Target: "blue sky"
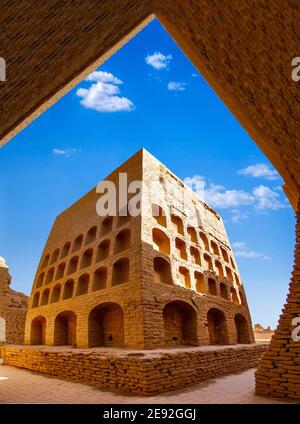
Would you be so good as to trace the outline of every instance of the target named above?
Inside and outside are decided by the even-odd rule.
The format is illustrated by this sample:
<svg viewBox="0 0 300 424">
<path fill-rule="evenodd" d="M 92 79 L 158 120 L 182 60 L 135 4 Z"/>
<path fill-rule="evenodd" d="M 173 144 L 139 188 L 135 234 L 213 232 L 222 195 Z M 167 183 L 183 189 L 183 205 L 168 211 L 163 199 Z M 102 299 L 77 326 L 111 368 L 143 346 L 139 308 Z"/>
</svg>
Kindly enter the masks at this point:
<svg viewBox="0 0 300 424">
<path fill-rule="evenodd" d="M 294 238 L 294 215 L 281 189 L 282 181 L 263 154 L 230 112 L 158 22 L 154 21 L 104 64 L 87 80 L 80 84 L 0 150 L 1 203 L 0 208 L 0 255 L 6 258 L 13 277 L 12 288 L 29 293 L 39 259 L 53 222 L 56 216 L 143 146 L 181 178 L 191 177 L 205 181 L 206 199 L 223 217 L 230 240 L 236 252 L 236 257 L 245 287 L 254 323 L 275 326 L 286 295 L 292 267 Z"/>
</svg>

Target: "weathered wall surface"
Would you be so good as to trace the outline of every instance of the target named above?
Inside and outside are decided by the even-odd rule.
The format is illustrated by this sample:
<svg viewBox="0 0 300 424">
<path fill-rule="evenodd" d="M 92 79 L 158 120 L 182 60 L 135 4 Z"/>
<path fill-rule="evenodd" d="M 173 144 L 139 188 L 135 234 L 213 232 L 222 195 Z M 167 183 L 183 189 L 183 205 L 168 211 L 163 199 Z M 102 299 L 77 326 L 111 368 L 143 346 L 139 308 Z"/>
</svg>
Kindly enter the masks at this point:
<svg viewBox="0 0 300 424">
<path fill-rule="evenodd" d="M 206 380 L 235 372 L 239 372 L 256 366 L 259 359 L 266 349 L 264 345 L 244 345 L 237 347 L 192 348 L 182 351 L 155 351 L 151 352 L 133 351 L 127 353 L 108 350 L 104 352 L 98 349 L 90 350 L 48 348 L 18 347 L 10 346 L 0 349 L 0 353 L 6 365 L 11 365 L 53 375 L 73 381 L 86 383 L 97 387 L 128 392 L 145 396 L 149 396 L 172 390 L 179 389 Z"/>
</svg>

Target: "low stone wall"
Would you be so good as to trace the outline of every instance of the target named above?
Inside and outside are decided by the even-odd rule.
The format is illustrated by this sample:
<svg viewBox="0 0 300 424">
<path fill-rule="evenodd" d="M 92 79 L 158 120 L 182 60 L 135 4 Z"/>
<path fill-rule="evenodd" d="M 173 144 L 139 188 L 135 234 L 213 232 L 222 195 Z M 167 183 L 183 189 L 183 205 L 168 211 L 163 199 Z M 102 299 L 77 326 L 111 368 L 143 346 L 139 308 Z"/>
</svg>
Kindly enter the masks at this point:
<svg viewBox="0 0 300 424">
<path fill-rule="evenodd" d="M 195 347 L 147 351 L 132 351 L 117 349 L 69 349 L 65 347 L 51 347 L 7 346 L 0 348 L 0 354 L 5 364 L 53 375 L 68 380 L 84 383 L 98 387 L 148 396 L 185 387 L 193 384 L 223 375 L 242 371 L 256 366 L 260 357 L 267 350 L 267 345 L 252 345 Z"/>
</svg>

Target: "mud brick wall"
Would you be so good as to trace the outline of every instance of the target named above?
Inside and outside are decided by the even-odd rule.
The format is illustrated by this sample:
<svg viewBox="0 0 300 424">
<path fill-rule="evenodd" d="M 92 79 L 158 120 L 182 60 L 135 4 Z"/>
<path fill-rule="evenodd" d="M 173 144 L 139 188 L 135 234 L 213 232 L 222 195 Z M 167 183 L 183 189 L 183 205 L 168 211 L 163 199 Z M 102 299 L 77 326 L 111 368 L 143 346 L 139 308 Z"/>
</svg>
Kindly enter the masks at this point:
<svg viewBox="0 0 300 424">
<path fill-rule="evenodd" d="M 60 348 L 42 348 L 7 346 L 0 349 L 0 354 L 3 358 L 4 364 L 49 374 L 72 381 L 80 382 L 102 388 L 148 396 L 182 388 L 196 383 L 227 374 L 242 371 L 256 366 L 259 359 L 266 350 L 266 345 L 240 345 L 239 347 L 199 348 L 151 352 L 133 351 L 125 353 L 120 351 L 114 352 L 110 350 L 102 351 L 98 349 L 86 350 Z"/>
</svg>

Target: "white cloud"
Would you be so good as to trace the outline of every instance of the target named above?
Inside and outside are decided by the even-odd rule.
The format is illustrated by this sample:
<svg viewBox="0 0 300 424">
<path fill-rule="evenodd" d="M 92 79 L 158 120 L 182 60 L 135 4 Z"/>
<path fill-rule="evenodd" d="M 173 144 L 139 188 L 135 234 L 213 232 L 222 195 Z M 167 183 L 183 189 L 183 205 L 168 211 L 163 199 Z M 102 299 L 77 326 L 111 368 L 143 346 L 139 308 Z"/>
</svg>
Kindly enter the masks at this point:
<svg viewBox="0 0 300 424">
<path fill-rule="evenodd" d="M 95 71 L 86 78 L 85 80 L 93 83 L 87 88 L 79 88 L 76 93 L 77 96 L 82 98 L 80 102 L 86 108 L 95 110 L 98 112 L 112 112 L 129 111 L 133 110 L 134 106 L 133 102 L 127 98 L 120 96 L 120 89 L 119 87 L 123 82 L 112 74 L 107 72 Z"/>
<path fill-rule="evenodd" d="M 197 78 L 198 76 L 198 74 L 194 73 L 192 73 L 192 77 Z"/>
<path fill-rule="evenodd" d="M 282 203 L 279 193 L 274 191 L 268 187 L 263 185 L 261 185 L 253 189 L 253 194 L 255 197 L 255 208 L 259 210 L 263 210 L 267 209 L 276 210 L 283 208 L 287 206 L 286 204 Z"/>
<path fill-rule="evenodd" d="M 151 66 L 157 70 L 166 69 L 172 59 L 172 55 L 165 55 L 160 52 L 156 52 L 152 54 L 148 54 L 148 55 L 145 59 L 146 63 Z"/>
<path fill-rule="evenodd" d="M 237 223 L 247 219 L 248 217 L 248 215 L 247 214 L 243 212 L 238 209 L 233 209 L 231 212 L 231 220 L 233 224 Z"/>
<path fill-rule="evenodd" d="M 168 87 L 167 85 L 169 91 L 185 91 L 186 87 L 187 84 L 183 82 L 178 82 L 172 81 L 168 83 Z"/>
<path fill-rule="evenodd" d="M 54 148 L 53 150 L 53 154 L 60 156 L 70 157 L 71 156 L 76 153 L 76 149 L 72 148 L 64 149 Z"/>
<path fill-rule="evenodd" d="M 238 171 L 239 176 L 240 175 L 244 175 L 249 176 L 255 178 L 264 178 L 270 180 L 276 180 L 280 178 L 280 176 L 277 171 L 276 171 L 267 165 L 262 163 L 257 163 L 259 164 L 251 165 Z"/>
<path fill-rule="evenodd" d="M 231 244 L 234 251 L 236 257 L 239 257 L 249 259 L 261 259 L 268 260 L 271 258 L 255 251 L 249 250 L 247 250 L 246 243 L 244 242 L 235 242 Z"/>
</svg>

